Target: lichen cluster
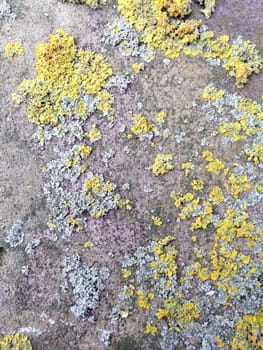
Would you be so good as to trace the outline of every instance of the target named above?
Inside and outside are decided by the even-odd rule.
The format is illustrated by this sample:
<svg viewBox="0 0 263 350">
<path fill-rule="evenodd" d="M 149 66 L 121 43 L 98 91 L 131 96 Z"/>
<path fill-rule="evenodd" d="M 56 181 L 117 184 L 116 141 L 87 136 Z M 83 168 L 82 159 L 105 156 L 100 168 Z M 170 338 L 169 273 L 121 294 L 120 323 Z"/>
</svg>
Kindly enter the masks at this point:
<svg viewBox="0 0 263 350">
<path fill-rule="evenodd" d="M 52 139 L 59 138 L 64 145 L 56 150 L 56 159 L 51 160 L 43 169 L 47 181 L 44 187 L 44 191 L 50 211 L 50 216 L 48 224 L 50 229 L 68 236 L 73 232 L 84 230 L 87 217 L 84 213 L 88 213 L 92 216 L 98 218 L 106 214 L 109 210 L 117 208 L 121 197 L 113 192 L 117 186 L 104 179 L 103 174 L 97 174 L 92 172 L 92 144 L 101 140 L 101 133 L 96 124 L 89 119 L 96 114 L 98 122 L 103 118 L 114 118 L 113 97 L 106 87 L 108 80 L 112 75 L 112 70 L 103 55 L 95 53 L 89 50 L 85 51 L 77 49 L 72 37 L 59 28 L 55 35 L 50 35 L 48 43 L 39 44 L 36 49 L 36 67 L 37 75 L 35 79 L 24 80 L 18 88 L 18 92 L 11 95 L 16 103 L 25 103 L 28 120 L 37 125 L 36 137 L 42 145 Z"/>
<path fill-rule="evenodd" d="M 8 57 L 20 56 L 21 55 L 24 53 L 24 49 L 22 45 L 17 43 L 11 42 L 10 42 L 5 45 L 5 55 Z"/>
<path fill-rule="evenodd" d="M 122 288 L 119 294 L 119 303 L 112 308 L 112 322 L 124 322 L 135 314 L 142 316 L 144 333 L 156 338 L 161 350 L 173 350 L 177 347 L 191 350 L 226 349 L 263 349 L 262 277 L 263 247 L 263 221 L 250 214 L 257 210 L 262 214 L 263 188 L 263 105 L 209 85 L 202 92 L 202 112 L 207 122 L 216 125 L 216 130 L 211 130 L 210 143 L 205 139 L 200 141 L 201 152 L 195 153 L 195 160 L 187 159 L 176 168 L 174 153 L 165 153 L 162 146 L 171 133 L 165 126 L 168 114 L 161 110 L 152 122 L 143 112 L 133 115 L 132 122 L 127 121 L 128 129 L 122 127 L 122 140 L 138 145 L 151 155 L 156 148 L 148 168 L 150 176 L 157 182 L 178 171 L 182 172 L 183 184 L 174 180 L 174 188 L 166 195 L 173 203 L 172 216 L 174 231 L 169 236 L 165 232 L 166 218 L 153 210 L 149 216 L 158 238 L 125 257 L 121 267 Z M 26 103 L 28 120 L 37 126 L 36 137 L 42 146 L 57 138 L 61 145 L 54 150 L 56 156 L 43 167 L 46 180 L 44 191 L 50 211 L 49 230 L 69 236 L 74 232 L 84 231 L 87 226 L 87 217 L 101 218 L 112 209 L 123 208 L 132 209 L 130 200 L 122 201 L 120 195 L 115 193 L 116 186 L 93 168 L 94 152 L 105 131 L 101 126 L 101 120 L 110 122 L 114 120 L 114 97 L 109 88 L 118 86 L 124 91 L 131 81 L 127 76 L 115 77 L 104 55 L 77 49 L 73 38 L 60 29 L 55 35 L 49 35 L 49 43 L 37 45 L 36 78 L 22 82 L 12 97 L 15 103 Z M 258 73 L 263 64 L 262 59 L 254 44 L 239 38 L 231 44 L 228 35 L 216 37 L 202 25 L 202 21 L 188 18 L 192 10 L 192 0 L 118 0 L 118 8 L 124 19 L 118 20 L 107 28 L 104 40 L 107 45 L 119 45 L 124 56 L 138 56 L 146 62 L 153 58 L 153 50 L 160 49 L 171 59 L 178 57 L 181 51 L 192 56 L 200 55 L 209 61 L 218 59 L 231 76 L 235 77 L 237 87 L 243 87 L 252 73 Z M 62 272 L 62 291 L 72 293 L 73 305 L 70 310 L 77 316 L 93 321 L 93 310 L 99 306 L 101 293 L 104 289 L 104 281 L 110 276 L 107 267 L 96 267 L 82 262 L 78 253 L 64 258 Z M 176 235 L 178 231 L 190 245 L 191 262 L 179 264 L 180 247 Z M 12 229 L 7 242 L 14 247 L 24 241 L 19 221 Z M 215 11 L 215 0 L 198 0 L 207 19 Z M 220 141 L 226 154 L 236 142 L 239 152 L 234 158 L 223 157 L 214 145 Z M 137 61 L 130 66 L 137 75 L 144 69 L 144 64 Z M 67 2 L 85 3 L 96 9 L 100 4 L 96 1 L 72 1 Z M 187 133 L 173 135 L 178 144 L 184 142 Z M 114 154 L 114 149 L 104 153 L 105 165 Z M 83 248 L 92 248 L 93 242 L 87 241 Z M 144 192 L 154 191 L 146 186 Z M 128 183 L 122 186 L 129 189 Z"/>
<path fill-rule="evenodd" d="M 140 39 L 143 43 L 147 44 L 150 49 L 160 49 L 171 59 L 177 58 L 182 50 L 187 55 L 195 56 L 200 55 L 208 60 L 215 59 L 219 59 L 224 68 L 235 78 L 237 87 L 242 88 L 247 82 L 249 76 L 253 73 L 259 73 L 263 66 L 263 59 L 260 55 L 254 44 L 247 40 L 245 41 L 240 37 L 231 43 L 228 35 L 222 35 L 216 38 L 213 32 L 208 30 L 203 24 L 202 20 L 192 19 L 188 19 L 187 16 L 191 11 L 191 1 L 187 0 L 176 0 L 172 1 L 154 0 L 118 0 L 118 7 L 119 11 L 128 23 L 133 26 L 140 35 Z M 205 6 L 204 13 L 207 19 L 215 9 L 215 1 L 200 0 L 199 3 Z"/>
<path fill-rule="evenodd" d="M 99 306 L 100 299 L 100 295 L 104 288 L 104 282 L 109 276 L 109 271 L 107 267 L 100 267 L 90 266 L 82 262 L 79 255 L 76 254 L 72 256 L 66 257 L 63 262 L 62 276 L 64 281 L 61 287 L 64 293 L 69 292 L 70 288 L 72 289 L 74 304 L 71 308 L 71 310 L 76 317 L 81 317 L 92 321 L 92 311 Z"/>
<path fill-rule="evenodd" d="M 146 315 L 145 324 L 145 333 L 160 338 L 161 349 L 173 349 L 178 344 L 189 346 L 191 338 L 196 338 L 198 345 L 192 348 L 209 349 L 260 349 L 262 342 L 262 289 L 263 225 L 261 220 L 253 220 L 250 213 L 255 206 L 262 204 L 263 198 L 262 174 L 257 170 L 262 168 L 263 160 L 261 152 L 262 142 L 262 104 L 234 95 L 210 85 L 203 90 L 204 105 L 203 109 L 210 119 L 218 125 L 218 131 L 210 133 L 212 138 L 220 134 L 225 136 L 225 148 L 238 141 L 240 153 L 237 158 L 247 159 L 243 166 L 221 159 L 215 150 L 203 147 L 203 151 L 199 155 L 199 164 L 203 169 L 204 178 L 196 176 L 195 165 L 191 160 L 181 164 L 189 192 L 174 191 L 169 194 L 176 208 L 175 215 L 179 231 L 181 226 L 191 234 L 194 262 L 181 267 L 178 275 L 177 258 L 177 249 L 174 244 L 175 236 L 169 236 L 145 247 L 138 248 L 135 253 L 124 260 L 122 272 L 125 283 L 121 292 L 119 308 L 113 308 L 113 320 L 124 319 L 135 312 L 143 310 Z M 157 227 L 163 225 L 163 220 L 153 215 L 152 220 Z M 205 236 L 209 240 L 210 250 L 204 249 L 201 244 Z M 162 168 L 162 164 L 157 160 L 156 165 Z M 207 183 L 207 175 L 211 176 L 211 180 Z M 158 145 L 158 139 L 154 138 L 154 142 Z M 137 307 L 132 307 L 137 299 Z M 249 296 L 253 292 L 253 301 Z"/>
<path fill-rule="evenodd" d="M 3 350 L 32 350 L 32 346 L 30 341 L 28 337 L 25 334 L 21 333 L 18 333 L 14 334 L 6 335 L 1 339 L 0 340 L 0 349 Z"/>
<path fill-rule="evenodd" d="M 90 7 L 95 10 L 102 6 L 106 4 L 107 0 L 61 0 L 59 1 L 66 2 L 76 4 L 85 4 L 89 6 Z"/>
</svg>

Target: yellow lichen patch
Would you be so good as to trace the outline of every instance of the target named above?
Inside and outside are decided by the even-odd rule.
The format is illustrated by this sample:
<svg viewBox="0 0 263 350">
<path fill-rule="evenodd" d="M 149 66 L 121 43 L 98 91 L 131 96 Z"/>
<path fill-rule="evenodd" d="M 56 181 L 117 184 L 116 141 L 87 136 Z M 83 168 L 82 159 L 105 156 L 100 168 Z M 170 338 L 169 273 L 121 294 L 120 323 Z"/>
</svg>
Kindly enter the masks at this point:
<svg viewBox="0 0 263 350">
<path fill-rule="evenodd" d="M 161 226 L 163 222 L 162 221 L 160 217 L 156 216 L 151 216 L 151 218 L 153 222 L 154 225 L 157 226 Z"/>
<path fill-rule="evenodd" d="M 91 147 L 84 145 L 80 145 L 77 150 L 77 154 L 78 154 L 84 159 L 88 158 L 91 152 Z"/>
<path fill-rule="evenodd" d="M 244 139 L 244 136 L 240 135 L 241 129 L 242 131 L 242 126 L 240 122 L 224 122 L 220 127 L 219 129 L 220 133 L 224 134 L 225 136 L 230 138 L 234 141 L 236 142 L 241 140 Z"/>
<path fill-rule="evenodd" d="M 149 335 L 155 336 L 157 333 L 157 327 L 153 325 L 147 323 L 145 329 L 145 333 L 147 334 L 151 334 Z"/>
<path fill-rule="evenodd" d="M 107 0 L 61 0 L 59 1 L 66 2 L 76 4 L 85 4 L 89 6 L 90 7 L 95 10 L 99 8 L 101 6 L 106 4 Z"/>
<path fill-rule="evenodd" d="M 193 189 L 193 190 L 198 191 L 202 190 L 204 188 L 204 184 L 203 180 L 199 179 L 194 179 L 193 181 L 192 179 L 191 185 Z"/>
<path fill-rule="evenodd" d="M 189 327 L 191 323 L 193 323 L 200 317 L 200 313 L 197 306 L 192 302 L 182 303 L 175 299 L 166 299 L 163 304 L 164 305 L 163 309 L 171 316 L 169 318 L 173 319 L 176 323 L 179 329 L 177 330 L 179 330 L 184 327 Z M 163 315 L 165 315 L 165 312 L 162 312 Z"/>
<path fill-rule="evenodd" d="M 187 161 L 189 162 L 182 163 L 181 166 L 182 170 L 185 170 L 185 176 L 188 177 L 190 173 L 191 170 L 194 169 L 195 166 L 194 165 L 191 161 Z"/>
<path fill-rule="evenodd" d="M 167 116 L 167 113 L 164 111 L 160 111 L 157 115 L 156 121 L 158 121 L 156 122 L 160 124 L 164 123 Z"/>
<path fill-rule="evenodd" d="M 198 1 L 202 6 L 203 4 L 205 8 L 202 10 L 200 11 L 205 14 L 206 19 L 209 19 L 214 12 L 216 7 L 216 0 L 198 0 Z"/>
<path fill-rule="evenodd" d="M 113 114 L 114 110 L 112 109 L 111 109 L 114 102 L 114 98 L 113 97 L 108 91 L 104 90 L 100 91 L 99 91 L 97 95 L 98 97 L 97 109 L 106 113 L 108 113 L 110 110 Z"/>
<path fill-rule="evenodd" d="M 192 231 L 199 229 L 206 229 L 207 227 L 211 222 L 213 218 L 213 208 L 210 202 L 206 201 L 203 201 L 202 206 L 202 208 L 199 214 L 196 218 L 194 222 L 191 224 L 190 229 Z"/>
<path fill-rule="evenodd" d="M 228 178 L 227 183 L 225 183 L 225 186 L 228 191 L 229 189 L 229 191 L 233 197 L 233 198 L 237 199 L 239 196 L 239 194 L 244 192 L 250 189 L 251 187 L 251 185 L 246 175 L 242 175 L 238 176 L 234 173 L 231 173 L 229 177 Z"/>
<path fill-rule="evenodd" d="M 155 124 L 149 122 L 145 116 L 144 115 L 136 114 L 133 117 L 133 118 L 135 122 L 133 126 L 130 129 L 132 133 L 139 137 L 143 137 L 143 135 L 150 133 L 148 132 L 153 132 L 157 130 L 157 128 Z"/>
<path fill-rule="evenodd" d="M 144 295 L 143 291 L 139 290 L 137 292 L 138 297 L 137 301 L 138 305 L 140 308 L 149 309 L 151 306 L 150 302 L 149 304 L 149 300 L 148 296 Z"/>
<path fill-rule="evenodd" d="M 213 38 L 212 32 L 208 32 L 209 34 L 210 35 L 206 34 L 205 38 L 206 40 L 206 44 L 203 55 L 205 59 L 212 58 L 218 58 L 225 59 L 231 56 L 231 46 L 229 42 L 229 38 L 230 39 L 228 35 L 222 35 L 214 39 Z"/>
<path fill-rule="evenodd" d="M 222 171 L 226 168 L 225 167 L 222 161 L 217 158 L 214 159 L 213 154 L 211 151 L 203 151 L 202 153 L 202 157 L 208 162 L 206 166 L 207 171 L 213 173 L 217 175 L 219 175 L 221 171 Z"/>
<path fill-rule="evenodd" d="M 129 284 L 129 286 L 125 286 L 123 291 L 122 294 L 124 297 L 128 297 L 128 298 L 134 295 L 135 287 L 133 284 Z"/>
<path fill-rule="evenodd" d="M 98 175 L 95 175 L 91 174 L 88 179 L 84 182 L 83 187 L 84 190 L 88 192 L 92 191 L 94 194 L 98 194 L 101 188 L 101 183 L 100 179 Z"/>
<path fill-rule="evenodd" d="M 208 86 L 203 90 L 202 97 L 205 99 L 211 100 L 215 100 L 221 98 L 222 98 L 223 94 L 224 94 L 222 89 L 219 90 L 217 89 L 213 86 Z"/>
<path fill-rule="evenodd" d="M 189 192 L 188 192 L 184 194 L 173 192 L 171 192 L 170 197 L 173 201 L 174 199 L 174 204 L 176 208 L 180 208 L 181 210 L 179 214 L 179 217 L 183 220 L 190 218 L 192 213 L 196 210 L 199 204 L 199 199 L 195 197 L 193 193 Z"/>
<path fill-rule="evenodd" d="M 95 142 L 101 139 L 101 133 L 99 129 L 97 128 L 95 123 L 93 123 L 89 131 L 84 134 L 91 142 Z"/>
<path fill-rule="evenodd" d="M 179 57 L 180 51 L 183 50 L 185 54 L 194 56 L 201 55 L 205 58 L 218 58 L 224 62 L 224 68 L 229 72 L 230 76 L 235 77 L 237 87 L 243 87 L 251 73 L 258 73 L 263 66 L 263 60 L 255 46 L 249 41 L 243 41 L 240 37 L 230 45 L 228 35 L 222 35 L 214 39 L 214 33 L 210 31 L 199 31 L 203 21 L 196 19 L 185 19 L 186 16 L 192 12 L 191 0 L 118 0 L 118 9 L 128 23 L 134 26 L 136 30 L 140 35 L 140 39 L 152 49 L 159 49 L 165 52 L 168 57 L 172 59 Z M 201 6 L 205 6 L 202 11 L 207 19 L 208 19 L 215 10 L 216 0 L 197 0 Z"/>
<path fill-rule="evenodd" d="M 229 71 L 229 75 L 235 77 L 237 87 L 242 88 L 247 82 L 248 78 L 253 72 L 258 74 L 263 65 L 263 61 L 255 45 L 249 41 L 244 41 L 240 38 L 238 38 L 231 47 L 231 56 L 227 60 L 224 66 L 227 71 Z"/>
<path fill-rule="evenodd" d="M 224 348 L 225 344 L 224 342 L 220 337 L 216 336 L 215 339 L 218 345 L 219 350 L 220 349 Z"/>
<path fill-rule="evenodd" d="M 152 49 L 158 48 L 164 51 L 168 57 L 173 58 L 178 57 L 180 52 L 186 44 L 188 44 L 196 40 L 199 35 L 199 28 L 203 22 L 199 20 L 188 20 L 171 23 L 170 19 L 175 17 L 178 18 L 182 18 L 191 11 L 191 2 L 188 0 L 162 1 L 156 0 L 145 0 L 141 2 L 137 0 L 118 0 L 118 8 L 121 14 L 122 14 L 129 24 L 134 25 L 136 30 L 141 34 L 141 40 L 145 43 Z"/>
<path fill-rule="evenodd" d="M 84 243 L 83 248 L 88 249 L 93 247 L 94 245 L 94 243 L 92 241 L 88 241 Z"/>
<path fill-rule="evenodd" d="M 169 15 L 169 16 L 174 17 L 180 17 L 182 18 L 191 13 L 191 0 L 172 0 L 174 1 L 169 1 L 165 2 L 164 0 L 163 4 L 166 8 Z"/>
<path fill-rule="evenodd" d="M 128 269 L 122 269 L 122 272 L 123 278 L 127 278 L 130 277 L 132 272 Z"/>
<path fill-rule="evenodd" d="M 232 349 L 245 350 L 258 350 L 263 349 L 263 336 L 262 332 L 263 326 L 263 307 L 256 313 L 244 315 L 241 321 L 237 322 L 235 326 L 235 334 L 231 342 Z"/>
<path fill-rule="evenodd" d="M 135 73 L 137 74 L 141 72 L 142 71 L 144 67 L 144 63 L 138 63 L 136 62 L 132 64 L 132 68 Z"/>
<path fill-rule="evenodd" d="M 1 339 L 0 340 L 0 349 L 3 350 L 13 350 L 11 349 L 20 350 L 32 350 L 32 346 L 30 341 L 28 337 L 25 334 L 21 333 L 17 333 L 15 334 L 6 335 Z"/>
<path fill-rule="evenodd" d="M 152 166 L 152 171 L 154 175 L 158 176 L 163 175 L 174 169 L 174 166 L 172 162 L 173 161 L 173 157 L 172 154 L 160 153 L 158 153 L 155 158 L 154 162 Z"/>
<path fill-rule="evenodd" d="M 16 103 L 28 100 L 27 115 L 29 120 L 33 123 L 40 125 L 50 124 L 57 127 L 60 117 L 69 115 L 69 112 L 65 105 L 65 100 L 73 104 L 77 99 L 78 103 L 75 107 L 75 114 L 82 116 L 86 115 L 86 105 L 82 98 L 83 94 L 97 94 L 98 99 L 97 108 L 105 112 L 109 111 L 113 102 L 112 98 L 107 91 L 102 90 L 106 83 L 108 77 L 112 75 L 112 70 L 103 55 L 88 51 L 77 50 L 74 42 L 74 38 L 59 28 L 54 35 L 49 35 L 49 42 L 44 44 L 39 44 L 36 49 L 36 54 L 37 60 L 36 64 L 37 78 L 30 80 L 24 80 L 18 88 L 18 94 L 12 94 L 12 98 Z"/>
<path fill-rule="evenodd" d="M 210 192 L 209 195 L 209 199 L 211 200 L 212 204 L 219 204 L 223 202 L 224 200 L 224 195 L 221 188 L 218 186 L 214 186 Z"/>
<path fill-rule="evenodd" d="M 72 231 L 79 232 L 83 230 L 84 228 L 85 227 L 81 224 L 80 220 L 77 219 L 70 216 L 69 216 L 67 220 L 70 227 Z"/>
<path fill-rule="evenodd" d="M 23 46 L 17 43 L 11 42 L 10 42 L 5 45 L 5 55 L 8 57 L 20 56 L 21 55 L 24 53 L 24 49 Z"/>
<path fill-rule="evenodd" d="M 245 150 L 245 152 L 247 156 L 249 161 L 252 161 L 257 167 L 262 160 L 263 162 L 263 145 L 259 144 L 253 144 L 252 149 L 253 150 Z"/>
</svg>

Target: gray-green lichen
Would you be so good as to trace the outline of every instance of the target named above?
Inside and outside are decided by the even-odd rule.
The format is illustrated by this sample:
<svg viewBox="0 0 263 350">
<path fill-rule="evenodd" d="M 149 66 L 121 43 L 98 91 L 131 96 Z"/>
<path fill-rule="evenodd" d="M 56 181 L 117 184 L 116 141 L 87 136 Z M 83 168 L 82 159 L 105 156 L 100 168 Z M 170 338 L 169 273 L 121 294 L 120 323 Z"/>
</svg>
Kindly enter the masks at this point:
<svg viewBox="0 0 263 350">
<path fill-rule="evenodd" d="M 65 258 L 62 267 L 62 273 L 63 283 L 61 287 L 64 293 L 68 292 L 72 290 L 74 304 L 71 308 L 71 310 L 76 317 L 80 317 L 92 320 L 92 311 L 99 306 L 101 293 L 104 289 L 104 283 L 109 276 L 109 269 L 104 266 L 99 268 L 94 266 L 90 266 L 82 262 L 78 253 Z"/>
</svg>

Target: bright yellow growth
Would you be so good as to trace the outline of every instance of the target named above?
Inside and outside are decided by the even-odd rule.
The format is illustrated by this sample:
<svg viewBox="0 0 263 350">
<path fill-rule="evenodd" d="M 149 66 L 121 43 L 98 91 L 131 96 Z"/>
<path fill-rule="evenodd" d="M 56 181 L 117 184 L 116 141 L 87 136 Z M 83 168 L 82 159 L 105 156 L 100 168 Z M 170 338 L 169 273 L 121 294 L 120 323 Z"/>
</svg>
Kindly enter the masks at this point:
<svg viewBox="0 0 263 350">
<path fill-rule="evenodd" d="M 94 245 L 94 243 L 92 241 L 88 241 L 84 243 L 83 248 L 88 249 L 93 247 Z"/>
<path fill-rule="evenodd" d="M 258 73 L 263 66 L 263 60 L 255 46 L 249 41 L 244 41 L 238 38 L 231 46 L 228 35 L 222 35 L 214 39 L 214 33 L 210 31 L 199 32 L 202 24 L 201 20 L 184 18 L 192 12 L 192 0 L 118 0 L 118 7 L 119 11 L 130 25 L 133 25 L 140 36 L 141 41 L 146 44 L 152 49 L 160 49 L 171 59 L 178 58 L 182 49 L 185 54 L 194 56 L 201 55 L 206 59 L 220 58 L 224 63 L 224 68 L 229 72 L 230 76 L 235 77 L 237 87 L 243 87 L 251 73 Z M 203 13 L 208 19 L 215 10 L 216 0 L 196 0 L 202 6 L 204 6 Z"/>
<path fill-rule="evenodd" d="M 237 87 L 243 87 L 247 83 L 249 75 L 253 73 L 258 73 L 263 66 L 263 61 L 255 45 L 249 41 L 244 41 L 239 39 L 231 46 L 231 55 L 228 59 L 224 66 L 226 70 L 228 70 L 230 76 L 234 76 L 236 79 L 236 83 Z"/>
<path fill-rule="evenodd" d="M 189 175 L 191 170 L 194 169 L 194 164 L 190 161 L 183 163 L 181 165 L 182 170 L 185 170 L 185 176 L 188 177 Z"/>
<path fill-rule="evenodd" d="M 127 269 L 122 269 L 122 272 L 123 278 L 127 278 L 131 276 L 131 271 Z"/>
<path fill-rule="evenodd" d="M 138 305 L 141 308 L 148 309 L 152 306 L 151 305 L 149 302 L 149 296 L 145 296 L 141 290 L 138 290 L 137 294 L 138 296 L 138 301 L 137 299 Z"/>
<path fill-rule="evenodd" d="M 152 216 L 151 218 L 153 222 L 154 225 L 157 226 L 161 226 L 162 225 L 162 221 L 160 217 L 156 216 Z"/>
<path fill-rule="evenodd" d="M 163 175 L 174 169 L 174 166 L 172 162 L 173 161 L 173 157 L 172 154 L 168 154 L 160 153 L 156 155 L 154 162 L 152 166 L 152 171 L 154 175 L 158 176 Z"/>
<path fill-rule="evenodd" d="M 225 185 L 226 189 L 229 190 L 229 191 L 233 197 L 233 198 L 237 199 L 239 196 L 239 194 L 244 192 L 250 189 L 252 187 L 251 186 L 246 175 L 242 175 L 238 176 L 234 173 L 231 173 L 226 184 Z"/>
<path fill-rule="evenodd" d="M 93 123 L 89 131 L 85 133 L 85 135 L 91 142 L 95 142 L 101 139 L 101 133 L 99 129 L 97 128 L 95 123 Z"/>
<path fill-rule="evenodd" d="M 99 8 L 100 5 L 105 5 L 107 1 L 108 0 L 62 0 L 60 1 L 65 2 L 79 4 L 85 4 L 89 6 L 93 9 L 95 9 Z"/>
<path fill-rule="evenodd" d="M 17 55 L 18 56 L 22 55 L 24 53 L 24 49 L 23 46 L 17 43 L 11 42 L 10 42 L 5 45 L 5 55 L 8 57 L 12 57 Z"/>
<path fill-rule="evenodd" d="M 143 70 L 144 66 L 144 64 L 142 63 L 138 63 L 136 62 L 132 64 L 133 71 L 137 74 L 141 72 Z"/>
<path fill-rule="evenodd" d="M 94 175 L 92 174 L 89 179 L 88 179 L 84 182 L 83 189 L 88 192 L 92 191 L 92 192 L 97 195 L 101 188 L 101 183 L 100 179 L 98 175 Z"/>
<path fill-rule="evenodd" d="M 213 86 L 208 86 L 203 90 L 202 97 L 205 99 L 211 100 L 215 100 L 221 98 L 222 98 L 223 94 L 224 94 L 222 89 L 218 90 Z"/>
<path fill-rule="evenodd" d="M 197 307 L 193 302 L 189 302 L 185 303 L 182 304 L 175 299 L 167 299 L 164 301 L 164 305 L 163 309 L 159 309 L 157 315 L 159 319 L 163 318 L 172 319 L 175 321 L 178 326 L 178 332 L 181 328 L 189 326 L 192 322 L 193 323 L 198 319 L 200 315 L 199 311 Z"/>
<path fill-rule="evenodd" d="M 176 276 L 177 270 L 177 262 L 176 264 L 177 251 L 172 243 L 176 238 L 172 236 L 167 236 L 155 243 L 154 248 L 154 252 L 156 255 L 155 261 L 151 262 L 151 267 L 157 269 L 153 279 L 157 280 L 164 277 L 164 280 L 169 281 L 169 277 Z"/>
<path fill-rule="evenodd" d="M 249 161 L 253 161 L 253 162 L 257 167 L 262 160 L 263 162 L 263 145 L 259 144 L 253 144 L 253 146 L 252 150 L 245 151 L 245 152 L 247 156 Z"/>
<path fill-rule="evenodd" d="M 237 323 L 235 329 L 235 334 L 233 338 L 231 343 L 232 349 L 245 350 L 259 350 L 263 349 L 263 335 L 262 331 L 263 327 L 263 308 L 262 306 L 258 313 L 252 315 L 248 314 L 243 316 L 242 320 Z"/>
<path fill-rule="evenodd" d="M 145 329 L 145 333 L 147 334 L 151 334 L 149 335 L 155 336 L 157 333 L 157 327 L 147 323 Z"/>
<path fill-rule="evenodd" d="M 194 179 L 191 183 L 191 185 L 193 189 L 193 190 L 198 191 L 203 189 L 204 188 L 204 184 L 203 180 L 199 179 Z"/>
<path fill-rule="evenodd" d="M 141 40 L 145 43 L 152 49 L 160 49 L 164 51 L 168 57 L 173 58 L 178 57 L 180 52 L 184 46 L 196 40 L 199 35 L 199 28 L 203 22 L 199 20 L 191 20 L 172 22 L 169 20 L 173 17 L 178 18 L 182 18 L 191 11 L 191 2 L 188 0 L 176 0 L 172 1 L 162 0 L 118 0 L 118 8 L 121 13 L 129 24 L 134 25 L 137 32 L 141 34 Z"/>
<path fill-rule="evenodd" d="M 217 175 L 219 175 L 221 171 L 222 171 L 226 168 L 225 167 L 222 161 L 221 161 L 217 158 L 214 159 L 213 157 L 213 153 L 210 151 L 204 151 L 203 153 L 202 151 L 202 156 L 208 163 L 206 166 L 207 171 L 213 173 Z"/>
<path fill-rule="evenodd" d="M 158 122 L 156 123 L 164 123 L 165 120 L 167 116 L 167 113 L 164 111 L 160 111 L 157 115 L 156 121 Z"/>
<path fill-rule="evenodd" d="M 0 339 L 0 349 L 3 350 L 32 350 L 32 346 L 30 341 L 28 337 L 25 334 L 21 333 L 17 333 L 15 334 L 7 335 Z"/>
<path fill-rule="evenodd" d="M 212 204 L 219 204 L 223 202 L 224 200 L 224 195 L 221 188 L 218 186 L 214 186 L 210 192 L 209 195 L 209 199 L 211 200 Z"/>
<path fill-rule="evenodd" d="M 181 210 L 179 214 L 179 217 L 183 220 L 190 218 L 192 213 L 198 208 L 199 203 L 199 199 L 195 198 L 194 194 L 190 192 L 188 192 L 184 194 L 172 192 L 169 197 L 174 200 L 174 204 L 176 208 L 180 208 Z"/>
<path fill-rule="evenodd" d="M 156 131 L 157 129 L 156 125 L 149 122 L 145 116 L 138 114 L 134 115 L 133 117 L 135 124 L 130 128 L 131 132 L 140 137 L 141 137 L 145 134 Z"/>
<path fill-rule="evenodd" d="M 36 49 L 36 55 L 37 59 L 36 66 L 37 75 L 35 79 L 23 81 L 18 88 L 18 94 L 12 94 L 12 98 L 16 103 L 20 103 L 24 101 L 28 101 L 27 113 L 28 119 L 33 123 L 39 125 L 52 124 L 50 125 L 57 126 L 60 116 L 65 116 L 69 115 L 69 111 L 64 107 L 64 100 L 73 102 L 78 100 L 78 106 L 75 112 L 81 116 L 85 114 L 86 107 L 81 97 L 86 94 L 97 95 L 99 101 L 97 107 L 105 113 L 109 111 L 111 104 L 113 100 L 107 91 L 103 89 L 107 80 L 112 74 L 112 70 L 103 55 L 95 53 L 89 50 L 85 51 L 77 49 L 74 42 L 74 38 L 66 33 L 62 29 L 58 29 L 55 35 L 49 35 L 49 42 L 45 44 L 39 44 Z"/>
<path fill-rule="evenodd" d="M 192 231 L 199 229 L 206 229 L 207 227 L 211 222 L 213 218 L 213 208 L 210 202 L 204 200 L 202 204 L 202 208 L 200 213 L 199 214 L 196 218 L 194 222 L 191 224 L 190 229 Z"/>
<path fill-rule="evenodd" d="M 84 159 L 88 158 L 89 154 L 90 156 L 91 151 L 91 147 L 84 145 L 80 145 L 77 150 L 77 154 L 82 155 L 80 156 Z"/>
</svg>

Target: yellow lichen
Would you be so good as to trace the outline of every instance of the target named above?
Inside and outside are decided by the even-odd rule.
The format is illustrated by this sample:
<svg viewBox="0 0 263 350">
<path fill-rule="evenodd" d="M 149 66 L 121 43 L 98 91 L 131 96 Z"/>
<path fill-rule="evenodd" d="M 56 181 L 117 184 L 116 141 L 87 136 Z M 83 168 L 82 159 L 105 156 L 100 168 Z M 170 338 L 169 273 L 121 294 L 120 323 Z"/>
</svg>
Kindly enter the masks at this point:
<svg viewBox="0 0 263 350">
<path fill-rule="evenodd" d="M 32 350 L 32 346 L 30 341 L 28 337 L 25 334 L 21 333 L 17 333 L 15 334 L 6 335 L 1 339 L 0 340 L 0 349 L 3 350 L 13 350 L 11 349 L 20 350 Z"/>
<path fill-rule="evenodd" d="M 77 4 L 85 4 L 92 8 L 93 10 L 97 9 L 101 6 L 106 4 L 107 0 L 61 0 L 59 1 L 65 2 Z"/>
<path fill-rule="evenodd" d="M 16 102 L 29 101 L 27 109 L 28 120 L 35 124 L 40 125 L 50 124 L 57 127 L 60 116 L 66 116 L 70 113 L 62 106 L 65 99 L 77 100 L 78 104 L 75 111 L 78 115 L 83 116 L 86 112 L 86 107 L 80 96 L 84 94 L 97 94 L 99 102 L 97 107 L 104 112 L 109 111 L 113 100 L 107 91 L 103 90 L 107 80 L 112 74 L 112 70 L 103 55 L 94 53 L 89 50 L 85 51 L 77 50 L 74 42 L 74 38 L 59 28 L 54 35 L 49 35 L 49 43 L 39 44 L 36 49 L 37 60 L 36 64 L 37 78 L 30 80 L 24 80 L 18 88 L 18 94 L 12 94 L 12 99 Z"/>
<path fill-rule="evenodd" d="M 157 327 L 147 323 L 145 329 L 145 333 L 147 334 L 151 334 L 149 335 L 155 336 L 157 333 Z"/>
<path fill-rule="evenodd" d="M 158 176 L 163 175 L 174 169 L 174 166 L 172 162 L 173 161 L 173 157 L 172 154 L 170 154 L 160 153 L 156 155 L 154 162 L 152 166 L 152 171 L 154 175 Z"/>
<path fill-rule="evenodd" d="M 131 132 L 138 136 L 138 137 L 142 137 L 145 134 L 156 131 L 157 129 L 156 125 L 152 123 L 150 123 L 144 115 L 136 114 L 133 117 L 134 121 L 135 121 L 134 125 L 130 128 Z"/>
<path fill-rule="evenodd" d="M 241 321 L 237 322 L 235 328 L 235 334 L 231 342 L 232 349 L 245 350 L 258 350 L 263 349 L 263 336 L 262 332 L 263 326 L 263 306 L 257 313 L 244 315 Z"/>
<path fill-rule="evenodd" d="M 138 63 L 136 62 L 132 64 L 132 68 L 133 70 L 136 74 L 140 73 L 143 69 L 144 68 L 144 64 L 142 63 Z"/>
<path fill-rule="evenodd" d="M 154 225 L 157 226 L 161 226 L 162 225 L 162 221 L 160 217 L 156 216 L 151 216 L 151 218 L 153 222 Z"/>
<path fill-rule="evenodd" d="M 5 45 L 5 55 L 8 57 L 20 56 L 21 55 L 24 53 L 24 49 L 23 46 L 17 43 L 11 42 L 10 42 Z"/>
</svg>

